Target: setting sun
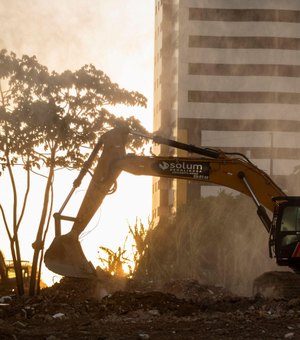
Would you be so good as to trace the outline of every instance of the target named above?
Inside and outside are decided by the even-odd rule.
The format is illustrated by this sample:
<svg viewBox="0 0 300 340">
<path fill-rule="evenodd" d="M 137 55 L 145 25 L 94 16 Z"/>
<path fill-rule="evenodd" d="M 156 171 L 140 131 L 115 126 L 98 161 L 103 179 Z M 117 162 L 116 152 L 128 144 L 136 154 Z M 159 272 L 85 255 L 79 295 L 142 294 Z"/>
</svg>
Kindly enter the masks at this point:
<svg viewBox="0 0 300 340">
<path fill-rule="evenodd" d="M 35 55 L 40 63 L 55 71 L 75 70 L 86 64 L 92 64 L 107 74 L 113 82 L 130 91 L 137 91 L 146 96 L 148 101 L 147 108 L 130 108 L 122 106 L 110 107 L 109 110 L 118 116 L 128 117 L 134 116 L 141 121 L 148 131 L 152 131 L 153 61 L 153 53 L 154 37 L 153 33 L 154 17 L 154 6 L 152 1 L 131 0 L 126 2 L 119 0 L 109 1 L 99 1 L 95 4 L 84 0 L 75 1 L 69 0 L 62 2 L 56 0 L 51 2 L 39 1 L 32 7 L 12 1 L 6 7 L 7 16 L 2 20 L 2 26 L 5 32 L 0 43 L 0 47 L 21 55 Z M 128 231 L 128 224 L 134 223 L 137 217 L 147 222 L 151 214 L 151 179 L 123 173 L 118 180 L 118 191 L 112 195 L 108 196 L 81 237 L 82 246 L 89 260 L 98 265 L 98 247 L 103 246 L 114 249 L 124 244 Z M 21 236 L 22 257 L 30 261 L 32 257 L 32 247 L 35 231 L 29 232 L 28 227 L 36 229 L 38 221 L 34 218 L 40 204 L 33 199 L 24 220 L 24 225 L 21 229 Z M 75 171 L 58 171 L 55 177 L 54 212 L 58 210 L 68 194 L 77 175 Z M 68 207 L 70 215 L 76 215 L 90 178 L 87 177 L 80 188 L 76 191 Z M 42 278 L 50 285 L 56 275 L 44 268 Z M 6 238 L 2 238 L 0 248 L 4 251 L 6 258 L 10 258 L 10 250 Z M 51 221 L 45 248 L 49 245 L 54 235 L 54 223 Z M 43 185 L 43 180 L 39 179 L 31 184 L 38 192 Z M 63 224 L 63 231 L 68 232 L 72 225 L 68 222 Z"/>
</svg>

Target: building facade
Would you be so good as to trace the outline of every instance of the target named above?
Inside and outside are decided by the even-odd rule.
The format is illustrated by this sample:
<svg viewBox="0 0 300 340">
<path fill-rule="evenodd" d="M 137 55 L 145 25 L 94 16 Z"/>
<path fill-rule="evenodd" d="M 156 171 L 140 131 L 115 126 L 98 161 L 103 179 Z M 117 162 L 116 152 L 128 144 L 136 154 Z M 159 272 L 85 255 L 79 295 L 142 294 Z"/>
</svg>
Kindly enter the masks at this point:
<svg viewBox="0 0 300 340">
<path fill-rule="evenodd" d="M 242 152 L 260 168 L 265 171 L 289 194 L 300 194 L 293 183 L 289 183 L 288 179 L 300 162 L 300 1 L 294 0 L 156 0 L 155 23 L 154 119 L 154 130 L 167 137 L 199 146 L 218 148 L 231 152 Z M 221 187 L 200 184 L 196 182 L 154 178 L 153 183 L 153 215 L 154 219 L 171 214 L 182 204 L 198 197 L 217 194 Z M 156 146 L 155 154 L 184 155 L 166 147 Z"/>
</svg>

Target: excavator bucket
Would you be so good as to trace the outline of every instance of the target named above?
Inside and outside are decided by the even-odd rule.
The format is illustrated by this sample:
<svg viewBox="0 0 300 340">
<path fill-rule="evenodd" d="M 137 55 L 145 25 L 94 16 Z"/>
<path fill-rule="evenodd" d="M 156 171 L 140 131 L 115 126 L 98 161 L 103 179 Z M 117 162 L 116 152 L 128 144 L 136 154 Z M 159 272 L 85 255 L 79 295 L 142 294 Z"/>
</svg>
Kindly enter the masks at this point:
<svg viewBox="0 0 300 340">
<path fill-rule="evenodd" d="M 47 268 L 52 271 L 58 274 L 63 276 L 83 278 L 91 278 L 96 277 L 96 271 L 92 263 L 86 259 L 80 243 L 76 237 L 75 238 L 71 231 L 70 233 L 60 236 L 56 237 L 46 252 L 44 257 L 44 261 Z"/>
</svg>

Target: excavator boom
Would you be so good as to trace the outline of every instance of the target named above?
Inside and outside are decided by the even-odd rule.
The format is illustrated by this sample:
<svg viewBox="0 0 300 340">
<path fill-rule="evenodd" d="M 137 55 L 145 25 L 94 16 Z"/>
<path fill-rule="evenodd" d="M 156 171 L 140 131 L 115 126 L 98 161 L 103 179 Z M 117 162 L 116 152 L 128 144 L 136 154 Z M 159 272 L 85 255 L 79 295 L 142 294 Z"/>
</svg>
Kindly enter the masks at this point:
<svg viewBox="0 0 300 340">
<path fill-rule="evenodd" d="M 115 166 L 121 170 L 136 175 L 142 175 L 164 177 L 198 181 L 206 183 L 211 183 L 228 187 L 251 197 L 249 190 L 239 176 L 244 175 L 247 179 L 256 195 L 259 202 L 269 210 L 273 211 L 275 204 L 271 197 L 282 196 L 286 195 L 271 179 L 268 175 L 252 164 L 238 158 L 234 159 L 219 159 L 197 158 L 171 157 L 156 157 L 138 156 L 133 154 L 116 161 Z"/>
</svg>

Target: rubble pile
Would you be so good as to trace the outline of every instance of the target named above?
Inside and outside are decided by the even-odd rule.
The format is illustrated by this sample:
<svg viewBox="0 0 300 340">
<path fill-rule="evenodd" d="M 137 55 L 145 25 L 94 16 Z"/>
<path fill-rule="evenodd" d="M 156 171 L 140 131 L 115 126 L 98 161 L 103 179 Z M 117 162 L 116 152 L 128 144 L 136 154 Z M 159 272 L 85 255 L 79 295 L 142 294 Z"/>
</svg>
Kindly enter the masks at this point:
<svg viewBox="0 0 300 340">
<path fill-rule="evenodd" d="M 49 340 L 74 338 L 79 339 L 194 339 L 201 337 L 208 339 L 295 339 L 300 338 L 300 298 L 287 299 L 265 299 L 258 295 L 252 298 L 235 296 L 221 287 L 200 285 L 196 280 L 179 280 L 166 283 L 158 290 L 137 290 L 128 285 L 127 289 L 114 291 L 101 298 L 97 292 L 99 284 L 90 280 L 64 278 L 61 282 L 42 290 L 40 296 L 30 297 L 2 296 L 0 300 L 0 339 L 45 339 Z"/>
</svg>

